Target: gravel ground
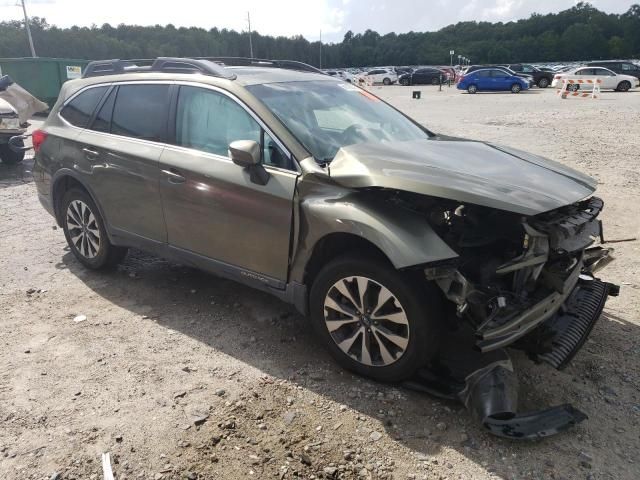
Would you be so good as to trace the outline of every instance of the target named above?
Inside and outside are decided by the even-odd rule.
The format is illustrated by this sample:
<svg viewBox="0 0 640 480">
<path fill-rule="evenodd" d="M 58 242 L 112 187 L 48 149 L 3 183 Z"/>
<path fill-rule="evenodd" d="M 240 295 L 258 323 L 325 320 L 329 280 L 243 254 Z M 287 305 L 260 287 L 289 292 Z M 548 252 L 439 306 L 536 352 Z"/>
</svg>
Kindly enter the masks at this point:
<svg viewBox="0 0 640 480">
<path fill-rule="evenodd" d="M 377 384 L 342 371 L 314 341 L 305 320 L 284 304 L 260 292 L 134 251 L 117 271 L 96 274 L 83 269 L 67 249 L 62 232 L 37 202 L 28 159 L 19 168 L 0 167 L 0 479 L 102 479 L 100 453 L 110 451 L 116 479 L 359 478 L 432 479 L 640 479 L 640 364 L 639 316 L 640 256 L 638 240 L 617 243 L 617 259 L 602 276 L 622 286 L 621 296 L 610 300 L 588 343 L 565 371 L 534 365 L 516 351 L 513 355 L 521 385 L 522 411 L 571 402 L 591 417 L 575 429 L 544 441 L 516 443 L 486 435 L 460 406 L 390 386 Z M 599 194 L 607 203 L 603 215 L 606 238 L 620 240 L 639 236 L 640 173 L 638 167 L 640 127 L 640 92 L 604 93 L 599 100 L 559 100 L 551 90 L 512 94 L 465 94 L 425 86 L 421 100 L 411 100 L 412 87 L 375 87 L 373 91 L 439 133 L 493 141 L 541 154 L 590 173 L 600 181 Z"/>
</svg>

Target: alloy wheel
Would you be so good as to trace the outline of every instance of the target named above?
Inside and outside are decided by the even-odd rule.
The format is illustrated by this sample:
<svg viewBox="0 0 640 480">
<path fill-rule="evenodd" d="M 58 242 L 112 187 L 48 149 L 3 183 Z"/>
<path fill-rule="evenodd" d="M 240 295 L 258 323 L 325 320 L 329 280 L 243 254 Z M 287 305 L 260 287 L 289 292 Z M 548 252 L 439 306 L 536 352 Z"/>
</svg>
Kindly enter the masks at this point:
<svg viewBox="0 0 640 480">
<path fill-rule="evenodd" d="M 363 276 L 352 276 L 338 280 L 327 292 L 324 303 L 324 316 L 327 329 L 333 340 L 341 351 L 363 365 L 379 367 L 391 365 L 401 358 L 409 345 L 409 323 L 406 312 L 395 295 L 378 282 Z"/>
<path fill-rule="evenodd" d="M 74 200 L 69 203 L 66 214 L 66 221 L 70 239 L 72 244 L 84 258 L 91 259 L 97 256 L 100 250 L 100 231 L 95 216 L 87 204 L 80 200 Z"/>
</svg>

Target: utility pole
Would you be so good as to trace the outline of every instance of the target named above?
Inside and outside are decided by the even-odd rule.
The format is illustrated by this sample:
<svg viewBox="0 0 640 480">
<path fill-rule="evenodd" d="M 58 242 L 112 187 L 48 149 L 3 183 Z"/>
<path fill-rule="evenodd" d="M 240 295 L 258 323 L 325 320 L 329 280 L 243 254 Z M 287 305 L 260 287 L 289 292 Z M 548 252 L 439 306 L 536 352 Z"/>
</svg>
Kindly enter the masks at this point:
<svg viewBox="0 0 640 480">
<path fill-rule="evenodd" d="M 322 32 L 320 29 L 320 37 L 319 56 L 319 68 L 322 69 Z"/>
<path fill-rule="evenodd" d="M 250 19 L 250 12 L 247 12 L 247 17 L 249 33 L 250 54 L 250 57 L 253 58 L 252 37 L 252 33 Z"/>
<path fill-rule="evenodd" d="M 29 20 L 26 9 L 24 0 L 21 0 L 22 9 L 23 9 L 25 25 L 28 37 L 30 47 L 31 55 L 35 59 L 36 55 L 33 41 L 30 29 Z"/>
</svg>

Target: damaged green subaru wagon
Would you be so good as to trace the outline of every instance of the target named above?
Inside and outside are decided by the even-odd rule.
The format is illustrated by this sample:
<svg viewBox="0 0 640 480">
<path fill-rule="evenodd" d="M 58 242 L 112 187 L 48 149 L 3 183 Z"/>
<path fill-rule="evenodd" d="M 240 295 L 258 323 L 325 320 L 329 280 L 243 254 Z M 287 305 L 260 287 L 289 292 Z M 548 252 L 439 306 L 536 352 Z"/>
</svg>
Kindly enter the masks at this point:
<svg viewBox="0 0 640 480">
<path fill-rule="evenodd" d="M 296 62 L 217 59 L 158 58 L 147 66 L 119 60 L 90 63 L 81 79 L 66 82 L 43 128 L 32 135 L 35 153 L 34 175 L 40 200 L 62 227 L 73 255 L 87 268 L 98 269 L 119 263 L 132 247 L 208 271 L 276 295 L 309 317 L 318 337 L 343 367 L 380 381 L 405 381 L 461 395 L 471 372 L 506 360 L 495 356 L 507 346 L 525 350 L 533 360 L 562 368 L 580 348 L 600 315 L 608 295 L 617 294 L 617 286 L 598 280 L 593 273 L 612 259 L 610 249 L 600 246 L 602 201 L 593 195 L 596 181 L 563 165 L 511 148 L 435 134 L 367 91 Z M 462 351 L 474 356 L 471 370 L 455 370 Z"/>
</svg>

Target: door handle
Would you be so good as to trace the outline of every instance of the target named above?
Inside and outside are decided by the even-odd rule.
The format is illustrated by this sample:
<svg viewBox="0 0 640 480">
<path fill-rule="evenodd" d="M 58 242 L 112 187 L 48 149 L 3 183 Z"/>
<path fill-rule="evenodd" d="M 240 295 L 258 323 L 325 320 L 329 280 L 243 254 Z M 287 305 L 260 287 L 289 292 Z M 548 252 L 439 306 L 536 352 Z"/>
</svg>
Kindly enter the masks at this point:
<svg viewBox="0 0 640 480">
<path fill-rule="evenodd" d="M 177 170 L 172 168 L 173 169 L 165 170 L 167 169 L 160 171 L 164 174 L 167 175 L 169 183 L 176 184 L 180 184 L 185 182 L 186 178 L 180 174 Z"/>
<path fill-rule="evenodd" d="M 89 148 L 84 147 L 86 148 L 82 148 L 83 153 L 84 151 L 85 157 L 89 160 L 93 160 L 97 158 L 100 154 L 98 151 L 89 149 Z"/>
</svg>

